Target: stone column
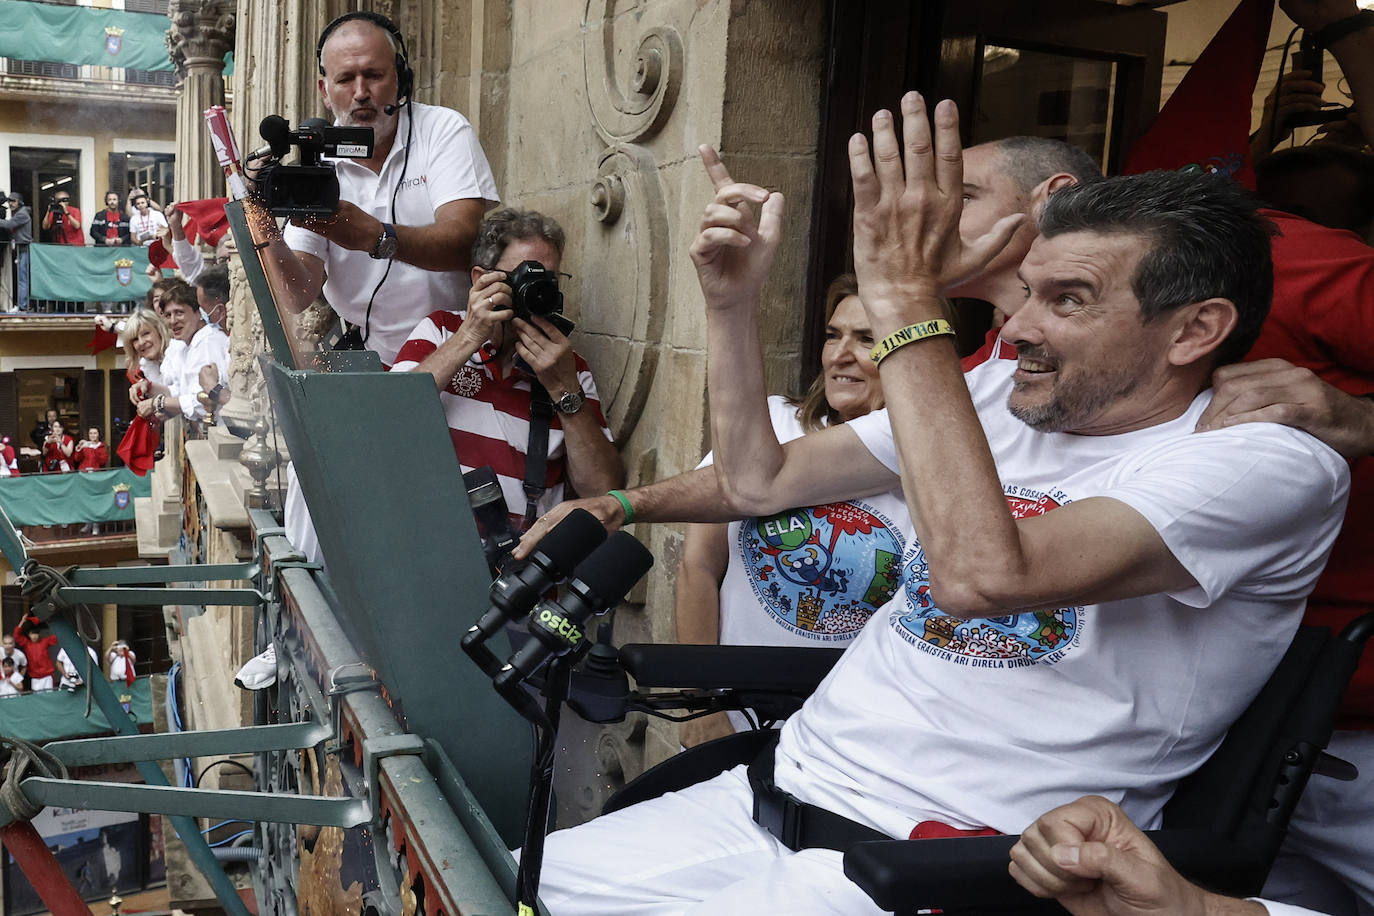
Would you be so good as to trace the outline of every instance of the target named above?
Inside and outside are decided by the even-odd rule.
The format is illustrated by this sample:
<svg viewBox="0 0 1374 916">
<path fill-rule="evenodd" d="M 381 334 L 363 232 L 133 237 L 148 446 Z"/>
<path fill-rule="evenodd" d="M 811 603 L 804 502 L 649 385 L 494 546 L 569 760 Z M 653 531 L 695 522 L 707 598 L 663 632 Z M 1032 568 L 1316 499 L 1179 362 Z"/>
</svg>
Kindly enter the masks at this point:
<svg viewBox="0 0 1374 916">
<path fill-rule="evenodd" d="M 167 35 L 169 55 L 177 70 L 179 87 L 176 127 L 176 197 L 183 201 L 224 195 L 224 181 L 204 122 L 203 111 L 211 105 L 224 105 L 223 57 L 234 47 L 235 0 L 171 0 L 169 10 L 171 25 Z"/>
</svg>

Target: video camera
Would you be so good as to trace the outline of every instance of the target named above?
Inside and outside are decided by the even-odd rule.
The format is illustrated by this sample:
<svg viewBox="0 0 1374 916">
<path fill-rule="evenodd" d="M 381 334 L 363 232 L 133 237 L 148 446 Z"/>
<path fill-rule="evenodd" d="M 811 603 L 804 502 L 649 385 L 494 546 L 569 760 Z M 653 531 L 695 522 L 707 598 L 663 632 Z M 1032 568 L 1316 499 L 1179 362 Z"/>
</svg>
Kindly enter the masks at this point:
<svg viewBox="0 0 1374 916">
<path fill-rule="evenodd" d="M 277 162 L 261 169 L 256 179 L 256 193 L 264 205 L 275 217 L 330 217 L 337 211 L 340 199 L 339 183 L 332 164 L 321 164 L 320 157 L 367 159 L 372 156 L 375 142 L 373 129 L 369 127 L 336 127 L 319 118 L 303 120 L 294 132 L 285 119 L 277 115 L 269 115 L 260 122 L 259 133 L 269 145 L 253 152 L 249 158 L 263 158 L 269 155 L 280 161 L 294 145 L 300 148 L 299 163 L 291 166 Z"/>
</svg>

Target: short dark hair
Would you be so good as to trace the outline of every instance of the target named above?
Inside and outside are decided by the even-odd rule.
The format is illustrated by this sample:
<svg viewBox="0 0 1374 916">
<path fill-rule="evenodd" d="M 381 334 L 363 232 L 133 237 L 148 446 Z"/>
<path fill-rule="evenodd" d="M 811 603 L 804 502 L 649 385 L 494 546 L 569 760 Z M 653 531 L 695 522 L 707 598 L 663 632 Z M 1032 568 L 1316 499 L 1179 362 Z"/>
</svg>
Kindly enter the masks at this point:
<svg viewBox="0 0 1374 916">
<path fill-rule="evenodd" d="M 1230 299 L 1238 311 L 1237 325 L 1215 353 L 1215 366 L 1238 361 L 1250 350 L 1269 311 L 1273 289 L 1271 241 L 1274 225 L 1257 212 L 1257 202 L 1244 188 L 1225 176 L 1177 171 L 1152 171 L 1063 189 L 1049 198 L 1039 217 L 1039 230 L 1047 239 L 1068 232 L 1118 233 L 1143 236 L 1152 247 L 1141 259 L 1131 283 L 1146 323 L 1181 306 L 1215 297 Z"/>
<path fill-rule="evenodd" d="M 199 311 L 199 306 L 194 287 L 184 281 L 178 281 L 167 286 L 162 297 L 163 304 L 177 303 Z"/>
<path fill-rule="evenodd" d="M 1071 175 L 1081 184 L 1099 181 L 1103 178 L 1100 163 L 1083 150 L 1060 140 L 1033 136 L 1013 136 L 993 142 L 1000 155 L 1004 171 L 1023 192 L 1029 192 L 1042 182 L 1056 174 L 1066 173 Z"/>
<path fill-rule="evenodd" d="M 507 246 L 515 240 L 538 238 L 545 240 L 561 255 L 565 244 L 565 235 L 563 229 L 554 219 L 536 211 L 516 208 L 503 208 L 487 214 L 479 225 L 471 253 L 471 262 L 474 266 L 492 268 L 501 258 Z"/>
<path fill-rule="evenodd" d="M 1333 228 L 1364 232 L 1374 223 L 1374 157 L 1350 148 L 1327 144 L 1283 149 L 1263 159 L 1256 167 L 1257 195 L 1272 206 Z M 1302 179 L 1320 180 L 1320 173 L 1330 169 L 1344 169 L 1356 180 L 1356 194 L 1340 199 L 1314 200 L 1309 196 L 1311 185 L 1301 183 Z"/>
<path fill-rule="evenodd" d="M 223 265 L 205 267 L 195 280 L 194 285 L 204 290 L 209 297 L 220 302 L 228 302 L 230 294 L 229 272 Z"/>
</svg>

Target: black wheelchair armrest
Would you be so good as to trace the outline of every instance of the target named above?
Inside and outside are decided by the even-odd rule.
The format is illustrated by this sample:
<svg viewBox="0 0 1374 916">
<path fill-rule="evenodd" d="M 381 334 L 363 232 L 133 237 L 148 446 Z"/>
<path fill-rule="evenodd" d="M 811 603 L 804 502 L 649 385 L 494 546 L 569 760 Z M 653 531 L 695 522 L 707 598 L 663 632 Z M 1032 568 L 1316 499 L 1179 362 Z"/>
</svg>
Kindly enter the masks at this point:
<svg viewBox="0 0 1374 916">
<path fill-rule="evenodd" d="M 942 907 L 945 913 L 1005 911 L 1024 912 L 1063 912 L 1055 903 L 1036 898 L 1018 885 L 1008 872 L 1009 853 L 1019 836 L 994 836 L 928 840 L 865 842 L 851 847 L 844 856 L 844 872 L 883 909 L 902 914 L 928 907 Z M 1221 891 L 1234 886 L 1240 873 L 1254 873 L 1254 853 L 1204 829 L 1165 829 L 1146 833 L 1177 870 L 1198 884 Z"/>
<path fill-rule="evenodd" d="M 772 693 L 788 693 L 809 695 L 837 662 L 844 649 L 797 647 L 631 644 L 620 649 L 620 662 L 641 687 L 755 690 Z"/>
</svg>

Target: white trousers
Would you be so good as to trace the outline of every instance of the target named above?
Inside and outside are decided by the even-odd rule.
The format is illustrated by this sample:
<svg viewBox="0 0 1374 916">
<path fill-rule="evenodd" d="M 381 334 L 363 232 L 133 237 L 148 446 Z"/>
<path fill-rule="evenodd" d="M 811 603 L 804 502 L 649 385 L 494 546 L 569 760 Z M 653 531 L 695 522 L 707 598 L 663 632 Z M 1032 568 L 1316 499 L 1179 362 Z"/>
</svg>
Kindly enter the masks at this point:
<svg viewBox="0 0 1374 916">
<path fill-rule="evenodd" d="M 604 816 L 583 825 L 549 835 L 541 877 L 540 897 L 554 916 L 757 916 L 761 913 L 785 913 L 800 916 L 876 916 L 883 913 L 862 890 L 843 876 L 842 853 L 819 848 L 793 853 L 751 820 L 752 798 L 744 764 L 705 782 Z"/>
<path fill-rule="evenodd" d="M 1374 916 L 1374 732 L 1339 731 L 1333 735 L 1328 752 L 1359 767 L 1359 778 L 1349 783 L 1318 775 L 1312 777 L 1296 809 L 1284 845 L 1264 889 L 1264 898 L 1297 904 L 1333 916 Z"/>
</svg>

